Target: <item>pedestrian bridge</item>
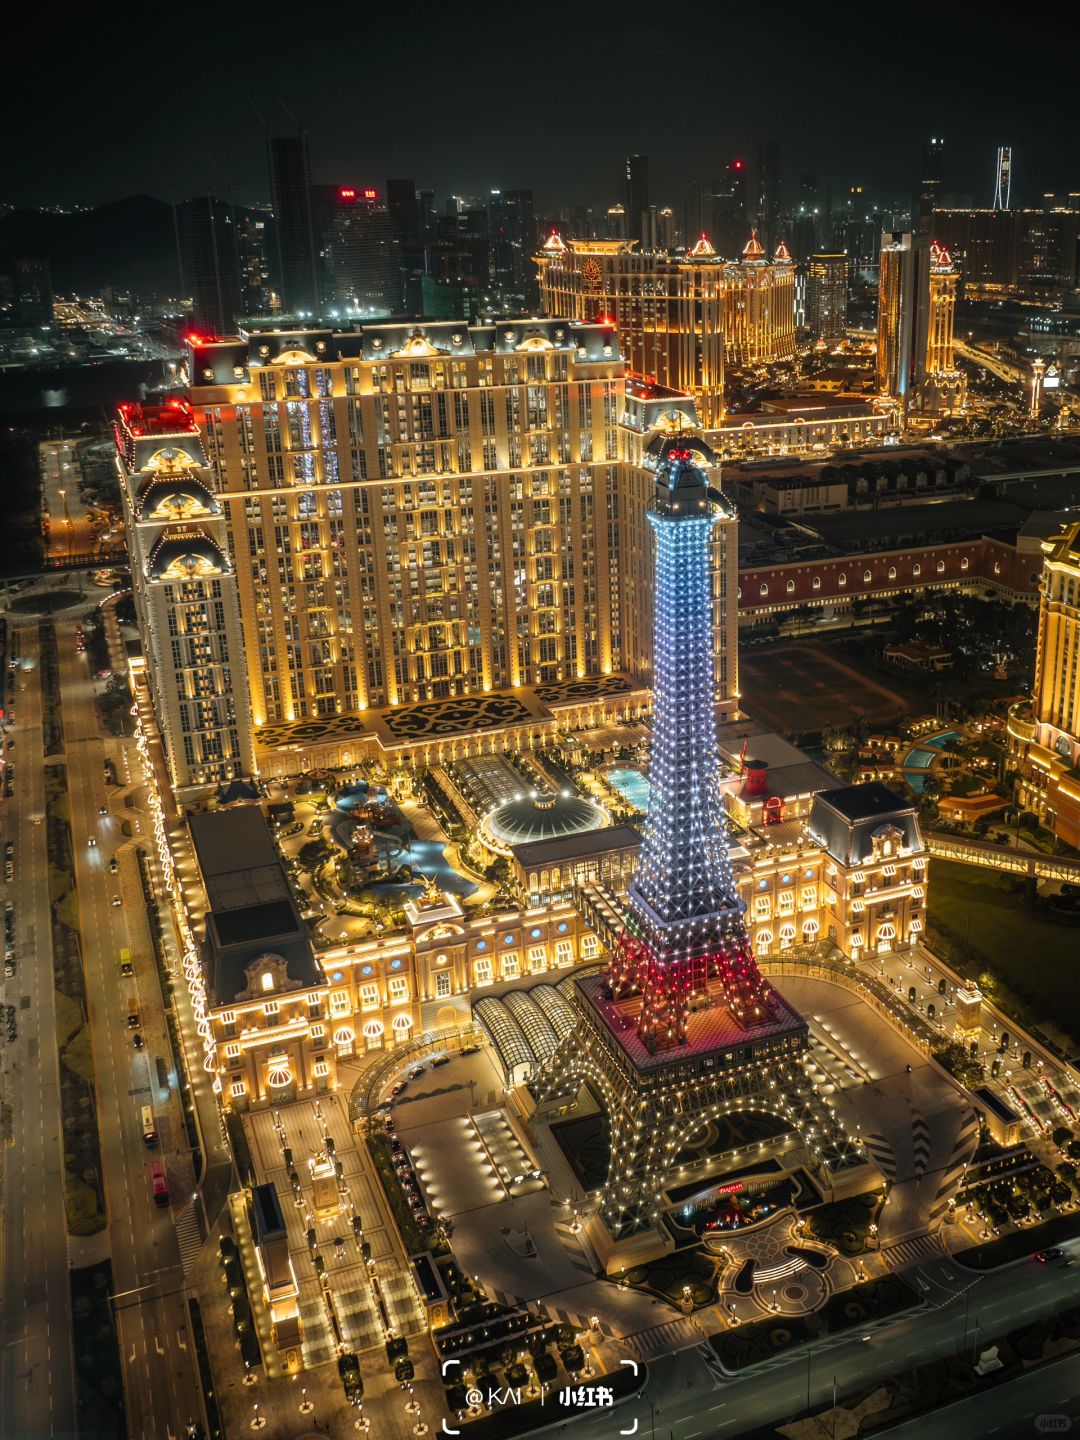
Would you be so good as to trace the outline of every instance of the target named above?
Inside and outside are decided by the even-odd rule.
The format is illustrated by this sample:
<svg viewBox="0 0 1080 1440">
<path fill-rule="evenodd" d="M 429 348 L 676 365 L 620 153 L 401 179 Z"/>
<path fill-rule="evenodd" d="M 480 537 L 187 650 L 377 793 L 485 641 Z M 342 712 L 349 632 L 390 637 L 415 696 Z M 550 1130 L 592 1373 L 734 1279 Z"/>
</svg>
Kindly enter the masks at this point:
<svg viewBox="0 0 1080 1440">
<path fill-rule="evenodd" d="M 930 832 L 924 837 L 931 856 L 1038 880 L 1055 880 L 1080 884 L 1080 859 L 1059 857 L 962 836 Z"/>
</svg>

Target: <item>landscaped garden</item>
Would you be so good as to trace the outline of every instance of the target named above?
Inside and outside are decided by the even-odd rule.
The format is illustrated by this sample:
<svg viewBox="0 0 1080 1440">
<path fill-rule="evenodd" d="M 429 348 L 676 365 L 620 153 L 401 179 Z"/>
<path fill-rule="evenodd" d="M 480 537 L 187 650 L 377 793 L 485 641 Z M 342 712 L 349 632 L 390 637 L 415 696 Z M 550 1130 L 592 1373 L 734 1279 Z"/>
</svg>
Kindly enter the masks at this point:
<svg viewBox="0 0 1080 1440">
<path fill-rule="evenodd" d="M 880 1193 L 869 1192 L 865 1194 L 822 1205 L 802 1214 L 806 1237 L 826 1243 L 845 1256 L 856 1256 L 874 1248 L 875 1242 L 872 1229 L 882 1200 Z"/>
</svg>

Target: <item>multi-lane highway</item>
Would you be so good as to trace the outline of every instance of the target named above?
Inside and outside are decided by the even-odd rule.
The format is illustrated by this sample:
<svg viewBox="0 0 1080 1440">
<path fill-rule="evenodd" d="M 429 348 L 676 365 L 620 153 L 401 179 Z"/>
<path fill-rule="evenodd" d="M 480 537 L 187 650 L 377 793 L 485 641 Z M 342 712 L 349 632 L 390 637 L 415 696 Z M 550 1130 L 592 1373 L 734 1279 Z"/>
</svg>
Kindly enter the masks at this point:
<svg viewBox="0 0 1080 1440">
<path fill-rule="evenodd" d="M 102 738 L 89 663 L 76 649 L 74 621 L 57 625 L 65 752 L 91 1037 L 95 1062 L 113 1270 L 129 1435 L 176 1436 L 199 1412 L 181 1285 L 181 1256 L 174 1219 L 192 1229 L 193 1184 L 173 1065 L 161 1011 L 161 997 L 151 949 L 136 855 L 145 822 L 128 803 L 130 788 L 105 784 L 105 759 L 113 758 L 121 782 L 133 760 L 122 742 Z M 153 1202 L 149 1169 L 152 1159 L 164 1162 L 170 1185 L 171 1206 L 158 1209 Z M 144 1143 L 140 1114 L 145 1105 L 153 1108 L 160 1143 L 151 1150 Z M 120 974 L 120 948 L 130 949 L 136 971 L 130 979 Z M 170 1079 L 167 1091 L 159 1083 L 156 1061 L 161 1056 Z M 134 1035 L 142 1037 L 142 1049 L 135 1049 Z M 138 1027 L 128 1021 L 137 1012 Z"/>
<path fill-rule="evenodd" d="M 42 702 L 37 623 L 18 627 L 19 668 L 10 676 L 9 698 L 14 700 L 14 793 L 0 808 L 4 840 L 14 843 L 13 879 L 0 888 L 14 905 L 16 974 L 4 980 L 4 1001 L 17 1007 L 18 1037 L 2 1049 L 5 1100 L 12 1105 L 11 1144 L 3 1149 L 3 1345 L 0 1375 L 3 1432 L 28 1440 L 75 1435 L 77 1412 L 73 1372 L 69 1266 L 111 1257 L 128 1433 L 133 1436 L 177 1437 L 201 1414 L 182 1296 L 181 1234 L 189 1259 L 198 1243 L 192 1170 L 147 924 L 136 852 L 146 821 L 131 803 L 138 762 L 133 745 L 101 735 L 88 660 L 76 650 L 74 620 L 57 624 L 63 731 L 60 759 L 66 764 L 83 957 L 96 1085 L 108 1224 L 107 1230 L 86 1240 L 68 1239 L 65 1214 L 44 806 Z M 165 1163 L 171 1203 L 161 1209 L 152 1202 L 150 1160 Z M 159 1143 L 151 1149 L 143 1143 L 142 1107 L 153 1108 Z M 129 979 L 120 973 L 120 948 L 130 950 L 136 972 Z M 105 757 L 113 759 L 119 784 L 106 784 Z M 137 1030 L 128 1021 L 135 1008 L 140 1019 Z"/>
<path fill-rule="evenodd" d="M 12 1112 L 11 1144 L 2 1150 L 3 1344 L 0 1368 L 0 1429 L 17 1437 L 74 1437 L 76 1411 L 72 1363 L 68 1241 L 64 1203 L 62 1150 L 44 811 L 40 682 L 36 625 L 22 626 L 19 637 L 20 668 L 8 677 L 7 698 L 16 716 L 8 734 L 16 741 L 8 757 L 15 767 L 14 793 L 0 804 L 0 827 L 14 848 L 12 881 L 0 885 L 4 900 L 14 903 L 16 974 L 3 982 L 4 1003 L 16 1005 L 18 1038 L 3 1045 L 3 1095 Z"/>
<path fill-rule="evenodd" d="M 740 1378 L 721 1378 L 698 1351 L 650 1361 L 650 1378 L 641 1396 L 615 1411 L 580 1420 L 571 1429 L 577 1440 L 609 1440 L 638 1419 L 638 1436 L 663 1436 L 673 1440 L 712 1440 L 716 1437 L 735 1437 L 806 1409 L 826 1405 L 832 1399 L 834 1380 L 839 1400 L 940 1356 L 959 1353 L 976 1358 L 994 1337 L 1074 1304 L 1077 1284 L 1075 1268 L 1022 1261 L 985 1275 L 973 1274 L 947 1259 L 916 1268 L 908 1277 L 925 1293 L 928 1305 L 885 1326 L 824 1341 L 755 1366 Z M 1003 1437 L 1036 1434 L 1035 1417 L 1048 1413 L 1064 1414 L 1075 1424 L 1080 1415 L 1080 1363 L 1041 1370 L 1042 1384 L 1023 1378 L 994 1391 L 996 1407 L 967 1403 L 929 1414 L 902 1433 L 972 1440 L 998 1429 Z M 1080 1257 L 1080 1243 L 1067 1246 L 1075 1258 Z M 987 1422 L 987 1408 L 999 1417 Z"/>
</svg>

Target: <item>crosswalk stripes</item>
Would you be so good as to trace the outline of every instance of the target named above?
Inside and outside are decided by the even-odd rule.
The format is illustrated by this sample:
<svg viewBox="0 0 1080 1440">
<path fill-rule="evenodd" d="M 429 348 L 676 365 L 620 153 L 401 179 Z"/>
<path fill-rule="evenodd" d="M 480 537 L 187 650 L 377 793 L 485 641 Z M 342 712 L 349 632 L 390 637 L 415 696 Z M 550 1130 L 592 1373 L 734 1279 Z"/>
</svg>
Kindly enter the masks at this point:
<svg viewBox="0 0 1080 1440">
<path fill-rule="evenodd" d="M 182 1267 L 186 1274 L 197 1258 L 202 1247 L 202 1239 L 194 1213 L 194 1205 L 188 1205 L 174 1222 L 179 1246 Z"/>
<path fill-rule="evenodd" d="M 873 1132 L 863 1137 L 863 1142 L 866 1148 L 882 1173 L 890 1181 L 894 1181 L 896 1177 L 896 1158 L 893 1150 L 887 1139 L 879 1133 Z"/>
<path fill-rule="evenodd" d="M 941 1257 L 943 1252 L 938 1233 L 934 1233 L 899 1242 L 882 1250 L 880 1255 L 890 1270 L 904 1269 L 924 1260 Z"/>
<path fill-rule="evenodd" d="M 625 1337 L 625 1343 L 632 1347 L 640 1359 L 647 1360 L 702 1345 L 702 1330 L 690 1317 L 681 1317 Z"/>
</svg>

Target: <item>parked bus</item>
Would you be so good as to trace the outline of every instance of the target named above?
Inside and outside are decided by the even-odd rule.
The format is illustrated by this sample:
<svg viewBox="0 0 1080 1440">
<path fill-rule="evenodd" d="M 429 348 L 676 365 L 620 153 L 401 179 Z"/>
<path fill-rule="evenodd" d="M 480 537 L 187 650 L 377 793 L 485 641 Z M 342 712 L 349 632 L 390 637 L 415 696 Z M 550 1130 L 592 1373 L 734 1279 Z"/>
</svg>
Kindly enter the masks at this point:
<svg viewBox="0 0 1080 1440">
<path fill-rule="evenodd" d="M 141 1119 L 144 1143 L 149 1147 L 157 1146 L 158 1137 L 153 1109 L 148 1105 L 141 1108 Z"/>
<path fill-rule="evenodd" d="M 131 976 L 133 973 L 133 966 L 129 947 L 121 947 L 119 954 L 121 974 L 123 976 Z"/>
<path fill-rule="evenodd" d="M 158 1207 L 163 1207 L 169 1204 L 169 1194 L 164 1165 L 159 1161 L 151 1162 L 150 1171 L 154 1202 Z"/>
</svg>

